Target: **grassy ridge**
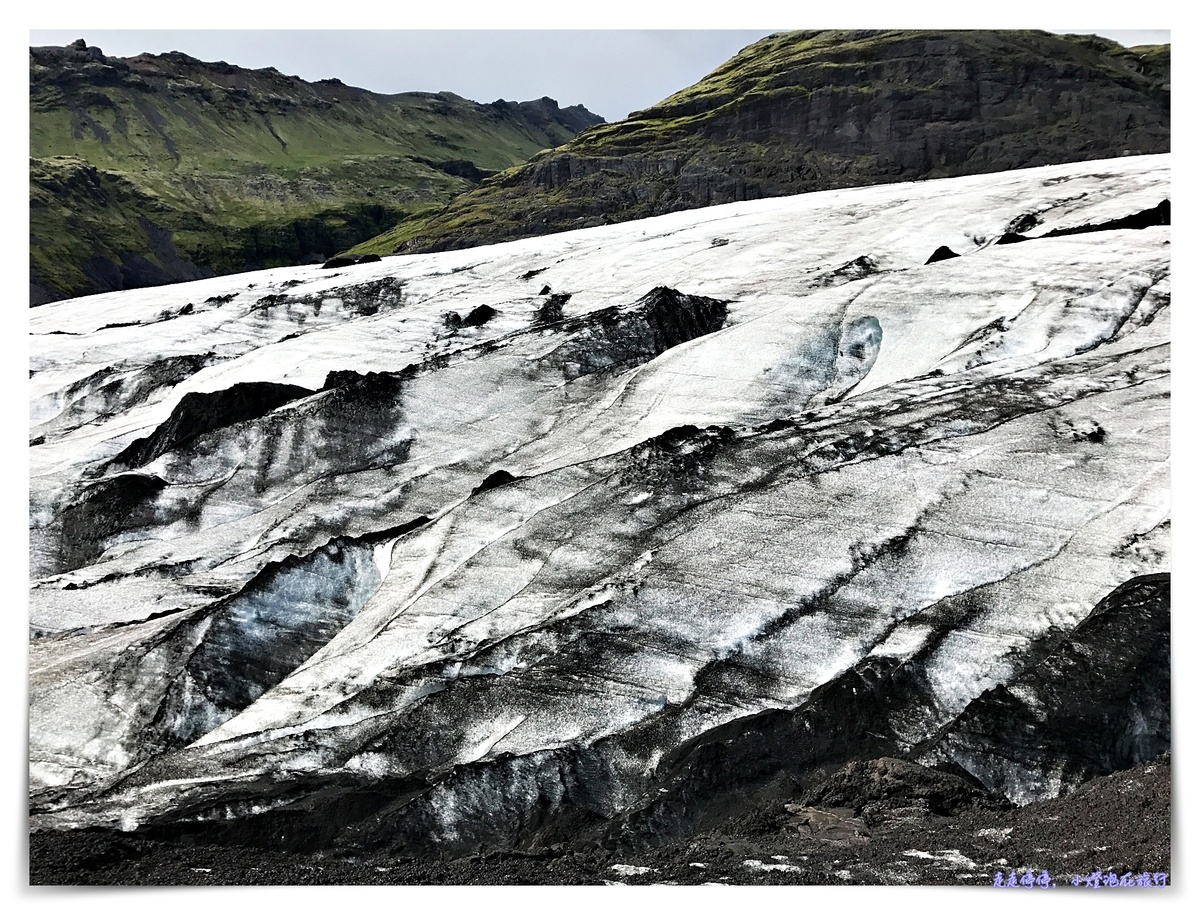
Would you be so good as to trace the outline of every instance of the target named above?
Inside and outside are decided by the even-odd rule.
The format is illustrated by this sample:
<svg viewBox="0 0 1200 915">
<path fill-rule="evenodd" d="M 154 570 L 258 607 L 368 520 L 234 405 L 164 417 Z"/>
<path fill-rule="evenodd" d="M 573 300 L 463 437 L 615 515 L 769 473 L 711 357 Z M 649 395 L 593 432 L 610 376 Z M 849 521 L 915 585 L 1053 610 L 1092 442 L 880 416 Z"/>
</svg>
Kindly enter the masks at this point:
<svg viewBox="0 0 1200 915">
<path fill-rule="evenodd" d="M 422 213 L 476 184 L 482 178 L 570 138 L 576 130 L 599 119 L 579 107 L 562 110 L 552 100 L 482 105 L 448 94 L 378 95 L 330 80 L 311 83 L 270 70 L 247 70 L 220 63 L 208 64 L 177 53 L 120 59 L 104 58 L 96 49 L 30 49 L 32 295 L 50 298 L 154 281 L 155 268 L 161 273 L 216 272 L 294 262 L 334 253 L 365 239 L 407 215 Z"/>
<path fill-rule="evenodd" d="M 444 250 L 730 201 L 892 181 L 935 178 L 1169 149 L 1169 46 L 1130 48 L 1092 36 L 1063 36 L 1033 31 L 887 31 L 799 32 L 773 35 L 749 46 L 699 82 L 622 121 L 590 127 L 558 149 L 544 151 L 525 164 L 504 171 L 437 211 L 404 220 L 389 232 L 358 247 L 365 252 Z"/>
</svg>

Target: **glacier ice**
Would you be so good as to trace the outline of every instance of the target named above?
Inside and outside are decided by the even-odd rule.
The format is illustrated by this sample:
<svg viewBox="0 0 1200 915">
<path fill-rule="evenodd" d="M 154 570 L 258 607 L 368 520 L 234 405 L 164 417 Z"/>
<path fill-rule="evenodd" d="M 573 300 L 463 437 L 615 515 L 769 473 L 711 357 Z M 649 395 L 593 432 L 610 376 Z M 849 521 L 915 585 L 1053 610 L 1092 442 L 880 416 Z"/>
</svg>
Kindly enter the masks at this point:
<svg viewBox="0 0 1200 915">
<path fill-rule="evenodd" d="M 48 304 L 32 313 L 30 435 L 30 785 L 37 829 L 295 816 L 323 843 L 372 843 L 410 850 L 532 845 L 618 829 L 683 829 L 717 783 L 877 750 L 958 765 L 1019 801 L 1065 789 L 1091 771 L 1137 761 L 1170 739 L 1158 704 L 1131 713 L 1122 745 L 1089 750 L 1087 770 L 1065 745 L 1009 763 L 982 744 L 1000 696 L 1029 710 L 1068 687 L 1027 679 L 1036 659 L 1072 655 L 1100 615 L 1120 621 L 1144 604 L 1108 598 L 1128 583 L 1169 572 L 1170 225 L 1060 233 L 1153 209 L 1170 194 L 1165 154 L 740 203 L 468 250 L 388 259 L 357 267 L 353 278 L 300 266 Z M 1026 213 L 1041 219 L 1022 244 L 995 244 Z M 961 256 L 926 263 L 941 244 Z M 1134 664 L 1111 652 L 1094 663 Z"/>
</svg>

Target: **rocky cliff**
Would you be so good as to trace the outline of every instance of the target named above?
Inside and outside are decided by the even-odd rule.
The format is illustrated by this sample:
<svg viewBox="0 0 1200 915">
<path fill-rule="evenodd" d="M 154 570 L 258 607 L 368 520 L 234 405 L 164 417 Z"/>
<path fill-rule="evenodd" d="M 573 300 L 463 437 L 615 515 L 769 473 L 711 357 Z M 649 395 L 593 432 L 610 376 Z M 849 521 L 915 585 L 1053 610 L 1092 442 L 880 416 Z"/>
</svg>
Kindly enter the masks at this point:
<svg viewBox="0 0 1200 915">
<path fill-rule="evenodd" d="M 380 252 L 445 250 L 722 203 L 832 188 L 992 172 L 1061 162 L 1168 151 L 1170 123 L 1169 46 L 1126 48 L 1105 39 L 1029 31 L 824 31 L 776 34 L 750 46 L 696 84 L 620 122 L 592 127 L 561 147 L 487 181 L 437 213 L 409 220 L 360 249 Z"/>
<path fill-rule="evenodd" d="M 178 52 L 117 60 L 80 41 L 67 48 L 30 48 L 31 302 L 37 304 L 70 295 L 172 282 L 257 267 L 307 262 L 345 249 L 386 229 L 404 216 L 444 202 L 488 176 L 603 120 L 579 106 L 562 109 L 552 99 L 479 105 L 448 93 L 383 96 L 326 79 L 313 84 L 270 68 L 258 70 L 200 61 Z"/>
</svg>

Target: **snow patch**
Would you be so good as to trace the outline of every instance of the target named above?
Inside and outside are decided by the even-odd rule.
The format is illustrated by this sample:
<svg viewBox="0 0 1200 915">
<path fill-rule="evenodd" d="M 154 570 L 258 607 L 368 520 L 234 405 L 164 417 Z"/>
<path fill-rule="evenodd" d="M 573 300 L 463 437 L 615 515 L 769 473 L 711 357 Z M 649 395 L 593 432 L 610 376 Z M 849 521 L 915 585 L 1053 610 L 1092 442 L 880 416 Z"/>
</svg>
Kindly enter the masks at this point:
<svg viewBox="0 0 1200 915">
<path fill-rule="evenodd" d="M 978 869 L 979 865 L 963 855 L 957 849 L 945 849 L 934 853 L 918 850 L 910 850 L 903 852 L 905 856 L 943 862 L 950 868 L 963 867 L 974 869 Z"/>
<path fill-rule="evenodd" d="M 645 874 L 656 870 L 652 867 L 623 864 L 614 864 L 610 868 L 622 876 L 632 876 Z"/>
<path fill-rule="evenodd" d="M 768 872 L 772 871 L 787 872 L 799 872 L 803 869 L 794 865 L 783 863 L 779 863 L 769 864 L 757 859 L 747 859 L 742 862 L 744 867 L 753 870 Z"/>
</svg>

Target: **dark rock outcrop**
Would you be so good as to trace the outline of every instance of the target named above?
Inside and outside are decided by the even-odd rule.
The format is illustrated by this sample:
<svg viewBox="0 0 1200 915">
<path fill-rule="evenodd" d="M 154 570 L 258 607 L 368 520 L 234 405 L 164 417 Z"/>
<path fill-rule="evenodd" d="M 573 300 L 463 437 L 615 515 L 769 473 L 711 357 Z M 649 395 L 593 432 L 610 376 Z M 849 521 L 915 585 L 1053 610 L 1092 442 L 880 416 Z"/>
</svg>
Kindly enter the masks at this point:
<svg viewBox="0 0 1200 915">
<path fill-rule="evenodd" d="M 1127 216 L 1095 224 L 1055 229 L 1046 232 L 1043 237 L 1049 238 L 1103 231 L 1126 230 L 1138 230 L 1158 226 L 1171 224 L 1169 200 L 1163 200 L 1156 206 Z"/>
<path fill-rule="evenodd" d="M 189 392 L 183 396 L 170 415 L 149 437 L 134 441 L 115 458 L 113 463 L 131 467 L 138 467 L 208 432 L 260 416 L 290 401 L 313 394 L 311 390 L 299 386 L 266 382 L 243 382 L 223 390 L 212 392 Z"/>
<path fill-rule="evenodd" d="M 1134 578 L 1113 591 L 1070 636 L 1051 648 L 1011 683 L 991 689 L 973 701 L 937 744 L 936 755 L 957 763 L 990 788 L 1024 800 L 1039 799 L 1100 775 L 1149 761 L 1171 748 L 1170 705 L 1170 575 L 1163 573 Z"/>
<path fill-rule="evenodd" d="M 85 488 L 80 497 L 64 508 L 59 524 L 62 532 L 57 559 L 59 569 L 74 569 L 102 554 L 106 541 L 111 537 L 158 520 L 153 505 L 154 498 L 167 487 L 165 481 L 156 475 L 137 473 L 128 473 L 113 476 Z"/>
<path fill-rule="evenodd" d="M 907 811 L 944 816 L 979 807 L 991 809 L 1009 807 L 1009 803 L 994 796 L 975 781 L 962 775 L 931 769 L 903 759 L 884 757 L 872 760 L 852 762 L 835 772 L 826 780 L 808 789 L 802 796 L 802 804 L 814 807 L 844 807 L 865 818 L 868 824 L 897 811 Z"/>
<path fill-rule="evenodd" d="M 556 293 L 549 296 L 545 302 L 539 306 L 534 319 L 534 324 L 538 325 L 549 324 L 563 319 L 564 313 L 564 307 L 571 297 L 571 293 Z M 551 287 L 545 286 L 542 295 Z"/>
<path fill-rule="evenodd" d="M 472 492 L 472 494 L 478 494 L 514 482 L 520 478 L 503 469 L 500 469 L 488 475 Z"/>
<path fill-rule="evenodd" d="M 727 314 L 727 303 L 711 298 L 685 294 L 671 288 L 659 286 L 653 289 L 628 309 L 613 308 L 590 315 L 586 321 L 579 322 L 581 332 L 563 345 L 555 355 L 567 379 L 574 379 L 596 371 L 621 369 L 650 359 L 680 344 L 717 330 L 723 325 Z"/>
<path fill-rule="evenodd" d="M 928 265 L 945 260 L 955 258 L 961 256 L 945 245 L 941 245 L 930 256 L 924 264 Z"/>
<path fill-rule="evenodd" d="M 482 304 L 471 310 L 461 321 L 461 326 L 476 327 L 481 326 L 489 321 L 498 313 L 497 310 L 486 304 Z"/>
</svg>

